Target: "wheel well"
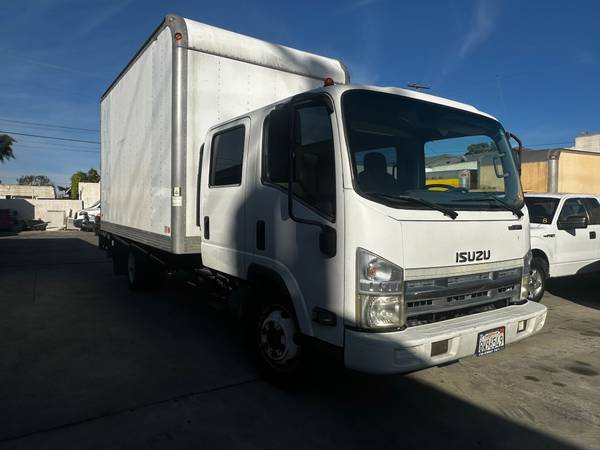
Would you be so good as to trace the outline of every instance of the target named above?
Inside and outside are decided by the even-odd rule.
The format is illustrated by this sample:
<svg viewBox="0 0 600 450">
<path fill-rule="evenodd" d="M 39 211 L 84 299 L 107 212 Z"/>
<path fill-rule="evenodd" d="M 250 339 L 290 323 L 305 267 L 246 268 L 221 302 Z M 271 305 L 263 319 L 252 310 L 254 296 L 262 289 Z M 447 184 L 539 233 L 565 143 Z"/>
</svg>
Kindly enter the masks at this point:
<svg viewBox="0 0 600 450">
<path fill-rule="evenodd" d="M 280 275 L 272 269 L 256 264 L 251 264 L 248 271 L 248 275 L 247 280 L 253 290 L 258 286 L 263 286 L 267 285 L 271 288 L 276 290 L 277 294 L 285 296 L 288 300 L 292 300 L 290 294 L 284 281 Z"/>
<path fill-rule="evenodd" d="M 546 274 L 547 278 L 549 275 L 549 261 L 547 256 L 542 250 L 538 249 L 532 249 L 532 256 L 540 258 L 545 262 Z"/>
</svg>

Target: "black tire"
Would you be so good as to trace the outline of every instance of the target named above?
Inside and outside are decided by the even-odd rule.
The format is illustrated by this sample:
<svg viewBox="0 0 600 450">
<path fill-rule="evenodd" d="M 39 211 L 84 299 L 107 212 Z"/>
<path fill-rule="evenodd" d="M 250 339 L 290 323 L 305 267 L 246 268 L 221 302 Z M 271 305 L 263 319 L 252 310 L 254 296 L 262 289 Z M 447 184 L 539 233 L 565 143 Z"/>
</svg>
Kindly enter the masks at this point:
<svg viewBox="0 0 600 450">
<path fill-rule="evenodd" d="M 289 389 L 298 387 L 301 383 L 307 362 L 307 352 L 301 341 L 301 337 L 296 316 L 290 301 L 286 297 L 266 300 L 260 304 L 255 313 L 252 327 L 255 356 L 259 371 L 266 380 L 282 388 Z"/>
<path fill-rule="evenodd" d="M 113 273 L 116 275 L 127 275 L 127 262 L 128 248 L 117 242 L 115 240 L 112 247 L 110 251 L 112 257 L 113 263 Z"/>
<path fill-rule="evenodd" d="M 162 267 L 155 261 L 139 250 L 132 246 L 129 250 L 127 260 L 127 276 L 129 285 L 132 290 L 141 290 L 157 288 L 161 284 L 163 276 Z"/>
<path fill-rule="evenodd" d="M 536 302 L 541 302 L 543 298 L 546 288 L 546 282 L 548 275 L 548 266 L 545 260 L 540 257 L 532 257 L 530 277 L 529 292 L 528 300 Z"/>
</svg>

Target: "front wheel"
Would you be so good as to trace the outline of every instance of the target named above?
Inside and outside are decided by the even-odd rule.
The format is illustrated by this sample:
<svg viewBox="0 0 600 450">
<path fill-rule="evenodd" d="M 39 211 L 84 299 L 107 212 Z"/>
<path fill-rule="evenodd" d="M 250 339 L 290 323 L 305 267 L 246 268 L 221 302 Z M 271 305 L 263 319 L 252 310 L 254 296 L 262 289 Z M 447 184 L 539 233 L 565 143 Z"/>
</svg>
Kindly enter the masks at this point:
<svg viewBox="0 0 600 450">
<path fill-rule="evenodd" d="M 259 310 L 256 316 L 255 327 L 255 338 L 256 354 L 260 371 L 269 381 L 284 387 L 291 387 L 298 384 L 301 372 L 304 365 L 305 353 L 300 341 L 300 335 L 293 309 L 287 302 L 272 301 L 264 304 Z"/>
<path fill-rule="evenodd" d="M 533 257 L 531 264 L 531 268 L 529 286 L 529 293 L 528 300 L 536 302 L 541 302 L 545 291 L 546 281 L 548 271 L 546 262 L 541 258 L 537 257 Z"/>
</svg>

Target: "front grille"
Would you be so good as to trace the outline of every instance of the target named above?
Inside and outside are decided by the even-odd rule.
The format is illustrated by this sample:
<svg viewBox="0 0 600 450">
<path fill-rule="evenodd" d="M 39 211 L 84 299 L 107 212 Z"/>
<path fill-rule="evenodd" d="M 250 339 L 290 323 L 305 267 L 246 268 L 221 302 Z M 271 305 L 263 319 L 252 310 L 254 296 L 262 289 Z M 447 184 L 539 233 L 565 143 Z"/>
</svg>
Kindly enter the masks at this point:
<svg viewBox="0 0 600 450">
<path fill-rule="evenodd" d="M 427 324 L 455 318 L 468 315 L 489 311 L 505 307 L 509 305 L 509 299 L 503 299 L 496 301 L 476 306 L 470 306 L 453 310 L 447 311 L 428 313 L 420 314 L 408 317 L 407 320 L 407 326 L 409 327 Z"/>
<path fill-rule="evenodd" d="M 508 305 L 513 301 L 517 301 L 520 293 L 521 268 L 493 271 L 473 274 L 423 280 L 406 281 L 404 295 L 406 308 L 407 326 L 413 326 L 440 321 L 471 314 L 497 309 Z"/>
</svg>

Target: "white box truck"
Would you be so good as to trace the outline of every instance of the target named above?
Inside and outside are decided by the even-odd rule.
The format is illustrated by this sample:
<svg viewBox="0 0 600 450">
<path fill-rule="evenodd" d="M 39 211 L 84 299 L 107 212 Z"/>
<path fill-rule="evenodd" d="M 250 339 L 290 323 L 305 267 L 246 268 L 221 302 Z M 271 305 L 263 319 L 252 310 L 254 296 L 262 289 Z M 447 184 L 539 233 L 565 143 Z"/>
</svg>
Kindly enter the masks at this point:
<svg viewBox="0 0 600 450">
<path fill-rule="evenodd" d="M 409 90 L 351 85 L 348 72 L 340 61 L 261 41 L 175 16 L 168 16 L 101 98 L 102 205 L 101 242 L 113 257 L 115 273 L 126 274 L 132 289 L 152 286 L 163 272 L 184 268 L 219 281 L 235 311 L 246 312 L 260 369 L 270 376 L 285 380 L 298 376 L 310 351 L 324 347 L 340 355 L 347 367 L 373 373 L 401 373 L 448 362 L 472 355 L 486 355 L 540 331 L 545 322 L 546 307 L 527 300 L 530 259 L 529 225 L 515 160 L 502 125 L 493 117 L 465 104 Z M 454 164 L 477 159 L 467 188 L 428 180 L 427 173 L 442 160 Z"/>
</svg>

